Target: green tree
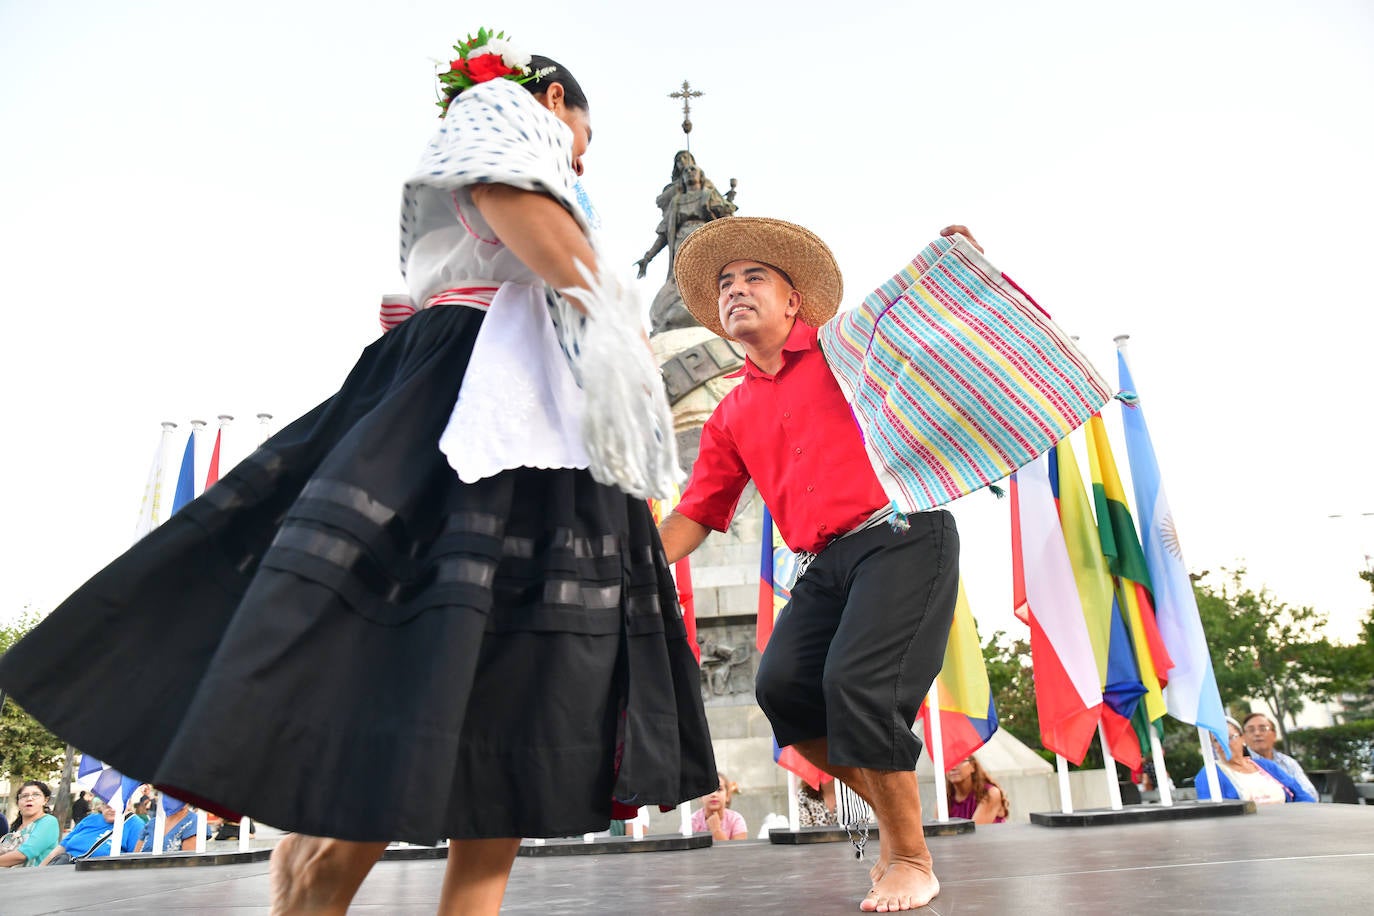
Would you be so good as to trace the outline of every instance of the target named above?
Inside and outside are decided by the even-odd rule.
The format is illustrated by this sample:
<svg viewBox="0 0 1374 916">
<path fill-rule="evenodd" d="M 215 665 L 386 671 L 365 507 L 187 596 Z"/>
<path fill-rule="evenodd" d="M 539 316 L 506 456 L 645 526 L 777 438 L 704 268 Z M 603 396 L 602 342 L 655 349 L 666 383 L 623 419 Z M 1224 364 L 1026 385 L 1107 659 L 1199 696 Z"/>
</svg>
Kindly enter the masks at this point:
<svg viewBox="0 0 1374 916">
<path fill-rule="evenodd" d="M 1014 639 L 1002 630 L 992 634 L 984 646 L 984 657 L 999 722 L 999 726 L 1032 748 L 1040 748 L 1040 732 L 1035 698 L 1029 638 Z"/>
<path fill-rule="evenodd" d="M 1328 700 L 1356 686 L 1359 680 L 1347 669 L 1348 647 L 1334 645 L 1324 633 L 1328 616 L 1310 607 L 1294 607 L 1280 601 L 1263 586 L 1258 591 L 1246 584 L 1244 570 L 1232 572 L 1230 581 L 1215 588 L 1198 579 L 1194 583 L 1200 617 L 1207 638 L 1219 691 L 1224 703 L 1237 703 L 1244 698 L 1263 699 L 1281 720 L 1294 724 L 1305 699 Z"/>
<path fill-rule="evenodd" d="M 62 766 L 66 746 L 14 702 L 12 698 L 6 698 L 0 717 L 0 774 L 14 783 L 27 779 L 40 779 L 50 782 Z M 0 626 L 0 654 L 7 651 L 40 620 L 42 615 L 27 607 L 17 620 L 7 625 Z"/>
</svg>

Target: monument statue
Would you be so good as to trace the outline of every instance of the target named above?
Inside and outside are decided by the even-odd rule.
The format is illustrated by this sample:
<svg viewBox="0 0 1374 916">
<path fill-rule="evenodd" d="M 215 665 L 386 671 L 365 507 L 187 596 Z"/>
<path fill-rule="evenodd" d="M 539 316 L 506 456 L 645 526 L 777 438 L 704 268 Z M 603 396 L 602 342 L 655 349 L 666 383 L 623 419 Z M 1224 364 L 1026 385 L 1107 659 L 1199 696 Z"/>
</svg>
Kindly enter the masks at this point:
<svg viewBox="0 0 1374 916">
<path fill-rule="evenodd" d="M 651 330 L 653 334 L 698 326 L 683 305 L 673 277 L 673 267 L 676 253 L 683 240 L 693 231 L 711 220 L 732 215 L 737 208 L 733 202 L 738 182 L 731 178 L 729 191 L 723 196 L 699 167 L 690 151 L 682 150 L 675 155 L 671 181 L 657 197 L 656 202 L 662 213 L 654 243 L 637 263 L 639 279 L 644 277 L 649 263 L 665 248 L 669 251 L 666 280 L 653 300 L 650 312 Z"/>
</svg>

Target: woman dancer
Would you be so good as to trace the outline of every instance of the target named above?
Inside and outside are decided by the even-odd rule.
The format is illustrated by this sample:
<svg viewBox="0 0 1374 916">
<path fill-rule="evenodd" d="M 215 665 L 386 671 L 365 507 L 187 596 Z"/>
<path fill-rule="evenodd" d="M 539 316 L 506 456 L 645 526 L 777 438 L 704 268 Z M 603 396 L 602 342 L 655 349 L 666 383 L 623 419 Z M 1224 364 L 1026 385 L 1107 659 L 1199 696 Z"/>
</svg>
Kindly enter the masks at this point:
<svg viewBox="0 0 1374 916">
<path fill-rule="evenodd" d="M 56 732 L 106 762 L 228 818 L 243 814 L 293 832 L 273 853 L 273 909 L 342 912 L 388 840 L 452 839 L 439 912 L 496 913 L 521 837 L 573 835 L 607 828 L 613 801 L 670 805 L 711 792 L 717 783 L 695 667 L 645 496 L 662 477 L 664 437 L 634 426 L 664 399 L 642 380 L 656 375 L 638 329 L 608 321 L 608 283 L 592 283 L 578 267 L 598 263 L 576 181 L 591 134 L 588 101 L 571 73 L 550 59 L 520 55 L 505 38 L 483 30 L 456 47 L 458 56 L 442 76 L 444 120 L 402 195 L 401 264 L 415 309 L 383 309 L 392 330 L 366 349 L 338 393 L 284 429 L 205 493 L 83 586 L 0 663 L 0 684 Z M 151 639 L 162 647 L 159 666 L 127 665 Z M 90 638 L 109 648 L 98 665 L 76 656 Z M 616 393 L 655 400 L 615 410 L 606 403 Z M 594 365 L 595 354 L 615 354 L 616 363 Z"/>
</svg>

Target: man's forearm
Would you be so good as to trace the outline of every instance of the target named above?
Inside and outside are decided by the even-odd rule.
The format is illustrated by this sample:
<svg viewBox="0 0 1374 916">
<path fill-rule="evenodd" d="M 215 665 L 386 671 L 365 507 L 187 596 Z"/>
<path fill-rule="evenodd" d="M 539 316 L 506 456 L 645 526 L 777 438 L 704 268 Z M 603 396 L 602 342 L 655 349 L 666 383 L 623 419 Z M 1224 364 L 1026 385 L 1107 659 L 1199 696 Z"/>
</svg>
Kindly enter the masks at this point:
<svg viewBox="0 0 1374 916">
<path fill-rule="evenodd" d="M 674 563 L 691 553 L 705 540 L 710 530 L 705 526 L 673 510 L 659 525 L 659 532 L 669 564 Z"/>
</svg>

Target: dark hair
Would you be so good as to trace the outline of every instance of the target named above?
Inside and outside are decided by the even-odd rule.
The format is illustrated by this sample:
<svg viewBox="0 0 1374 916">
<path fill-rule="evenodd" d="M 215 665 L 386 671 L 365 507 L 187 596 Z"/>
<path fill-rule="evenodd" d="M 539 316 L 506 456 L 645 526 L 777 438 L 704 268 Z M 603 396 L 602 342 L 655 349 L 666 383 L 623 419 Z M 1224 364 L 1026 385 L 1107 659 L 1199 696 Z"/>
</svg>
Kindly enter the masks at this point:
<svg viewBox="0 0 1374 916">
<path fill-rule="evenodd" d="M 1272 727 L 1276 727 L 1274 722 L 1265 712 L 1255 711 L 1257 712 L 1252 712 L 1242 720 L 1244 725 L 1248 725 L 1251 720 L 1257 718 L 1262 718 Z"/>
<path fill-rule="evenodd" d="M 555 61 L 542 55 L 532 54 L 529 65 L 531 71 L 552 70 L 548 73 L 522 85 L 533 94 L 542 94 L 554 83 L 563 85 L 565 96 L 565 104 L 571 108 L 589 111 L 588 101 L 580 85 L 567 68 Z"/>
<path fill-rule="evenodd" d="M 45 783 L 34 780 L 30 780 L 24 782 L 16 791 L 16 798 L 26 788 L 31 786 L 39 788 L 47 799 L 51 799 L 52 793 L 50 787 Z"/>
<path fill-rule="evenodd" d="M 545 70 L 550 71 L 541 76 L 521 84 L 532 94 L 538 95 L 547 91 L 554 82 L 563 85 L 565 104 L 570 108 L 589 111 L 589 105 L 585 94 L 579 84 L 566 67 L 545 56 L 535 54 L 530 57 L 529 68 L 531 72 Z M 440 104 L 442 113 L 446 113 L 448 105 L 464 91 L 451 86 L 440 86 L 444 100 Z"/>
</svg>

